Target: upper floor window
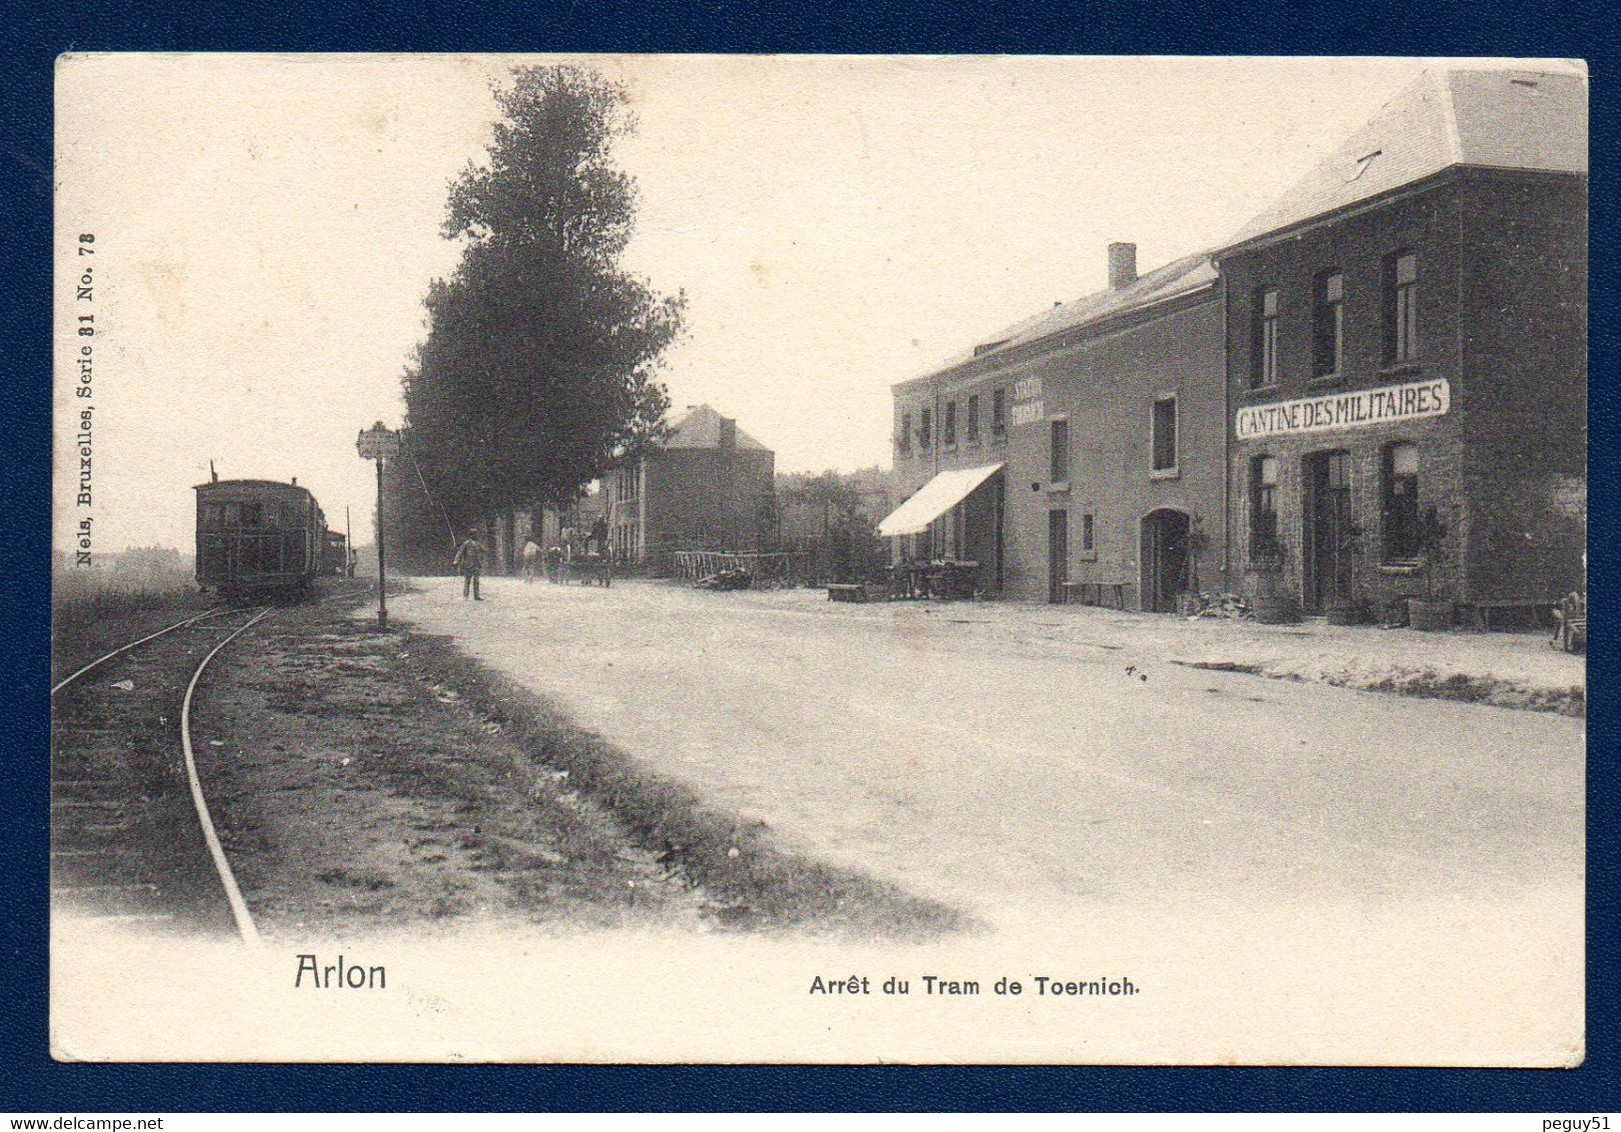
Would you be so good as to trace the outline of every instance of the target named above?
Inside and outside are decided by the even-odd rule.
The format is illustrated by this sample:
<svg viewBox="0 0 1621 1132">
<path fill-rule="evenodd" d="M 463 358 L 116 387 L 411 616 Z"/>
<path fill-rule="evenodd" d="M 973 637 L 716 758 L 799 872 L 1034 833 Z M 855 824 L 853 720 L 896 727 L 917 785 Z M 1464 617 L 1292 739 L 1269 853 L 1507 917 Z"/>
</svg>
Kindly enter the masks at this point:
<svg viewBox="0 0 1621 1132">
<path fill-rule="evenodd" d="M 923 408 L 920 413 L 920 422 L 918 430 L 918 443 L 921 448 L 927 449 L 932 446 L 933 429 L 932 412 L 931 408 Z"/>
<path fill-rule="evenodd" d="M 900 451 L 907 452 L 911 450 L 912 444 L 911 434 L 912 430 L 912 414 L 904 411 L 901 416 L 900 428 L 897 440 L 897 446 Z"/>
<path fill-rule="evenodd" d="M 1252 556 L 1275 551 L 1278 539 L 1278 514 L 1277 510 L 1278 458 L 1271 456 L 1260 456 L 1252 459 L 1250 466 L 1250 542 Z"/>
<path fill-rule="evenodd" d="M 950 401 L 945 404 L 941 433 L 941 445 L 950 446 L 956 444 L 956 434 L 957 406 L 955 401 Z"/>
<path fill-rule="evenodd" d="M 1396 364 L 1416 360 L 1418 353 L 1417 324 L 1418 276 L 1418 258 L 1416 253 L 1401 252 L 1387 258 L 1384 275 L 1384 359 L 1387 364 Z"/>
<path fill-rule="evenodd" d="M 977 442 L 979 436 L 979 419 L 980 397 L 976 394 L 971 394 L 967 400 L 966 423 L 966 438 L 969 443 Z"/>
<path fill-rule="evenodd" d="M 1274 289 L 1262 289 L 1255 294 L 1254 311 L 1251 388 L 1259 388 L 1276 384 L 1279 375 L 1278 360 L 1278 292 Z"/>
<path fill-rule="evenodd" d="M 1418 501 L 1418 447 L 1412 443 L 1397 443 L 1386 447 L 1384 454 L 1382 509 L 1384 532 L 1384 557 L 1387 562 L 1415 561 L 1421 554 L 1421 525 Z"/>
<path fill-rule="evenodd" d="M 1155 400 L 1152 415 L 1152 470 L 1156 472 L 1174 472 L 1178 465 L 1178 424 L 1177 399 L 1175 394 Z"/>
<path fill-rule="evenodd" d="M 1338 270 L 1319 274 L 1314 281 L 1313 312 L 1313 378 L 1336 375 L 1342 370 L 1344 338 L 1343 276 Z"/>
<path fill-rule="evenodd" d="M 1050 471 L 1049 480 L 1055 485 L 1067 483 L 1069 476 L 1069 423 L 1067 419 L 1054 419 L 1050 425 L 1051 432 L 1050 443 Z"/>
<path fill-rule="evenodd" d="M 996 437 L 1005 435 L 1007 426 L 1006 411 L 1006 390 L 1002 387 L 993 388 L 992 399 L 992 414 L 991 427 L 992 435 Z"/>
</svg>

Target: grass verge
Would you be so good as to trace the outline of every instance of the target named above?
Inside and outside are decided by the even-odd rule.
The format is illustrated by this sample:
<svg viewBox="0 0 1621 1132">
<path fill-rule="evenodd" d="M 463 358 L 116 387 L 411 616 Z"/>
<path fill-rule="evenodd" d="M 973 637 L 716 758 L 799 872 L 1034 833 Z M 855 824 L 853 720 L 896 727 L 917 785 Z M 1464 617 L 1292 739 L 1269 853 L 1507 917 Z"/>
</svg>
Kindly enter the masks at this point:
<svg viewBox="0 0 1621 1132">
<path fill-rule="evenodd" d="M 764 822 L 747 822 L 710 808 L 691 788 L 653 773 L 599 735 L 579 728 L 555 705 L 457 651 L 451 639 L 412 632 L 410 649 L 435 679 L 519 743 L 539 766 L 567 776 L 569 786 L 611 810 L 622 821 L 633 840 L 669 868 L 678 868 L 711 896 L 717 925 L 732 930 L 805 931 L 891 939 L 924 940 L 982 927 L 961 911 L 932 900 L 913 896 L 886 882 L 777 849 Z"/>
<path fill-rule="evenodd" d="M 1535 688 L 1494 677 L 1455 673 L 1443 675 L 1432 669 L 1391 671 L 1376 678 L 1364 674 L 1327 672 L 1315 677 L 1287 670 L 1272 670 L 1261 664 L 1224 661 L 1193 661 L 1171 660 L 1178 666 L 1201 670 L 1239 673 L 1281 680 L 1301 681 L 1310 679 L 1355 690 L 1380 692 L 1558 714 L 1580 718 L 1585 717 L 1586 699 L 1584 686 Z"/>
</svg>

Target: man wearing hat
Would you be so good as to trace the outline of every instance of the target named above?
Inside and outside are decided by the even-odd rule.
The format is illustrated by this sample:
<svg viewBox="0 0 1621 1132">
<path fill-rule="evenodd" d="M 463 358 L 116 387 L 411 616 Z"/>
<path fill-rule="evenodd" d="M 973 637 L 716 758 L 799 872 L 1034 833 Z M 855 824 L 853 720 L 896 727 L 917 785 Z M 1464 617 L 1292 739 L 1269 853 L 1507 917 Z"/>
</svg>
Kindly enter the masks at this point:
<svg viewBox="0 0 1621 1132">
<path fill-rule="evenodd" d="M 463 596 L 465 600 L 470 594 L 474 600 L 482 600 L 478 590 L 486 549 L 477 536 L 477 528 L 468 531 L 468 536 L 458 548 L 453 561 L 453 568 L 459 569 L 464 579 Z"/>
</svg>

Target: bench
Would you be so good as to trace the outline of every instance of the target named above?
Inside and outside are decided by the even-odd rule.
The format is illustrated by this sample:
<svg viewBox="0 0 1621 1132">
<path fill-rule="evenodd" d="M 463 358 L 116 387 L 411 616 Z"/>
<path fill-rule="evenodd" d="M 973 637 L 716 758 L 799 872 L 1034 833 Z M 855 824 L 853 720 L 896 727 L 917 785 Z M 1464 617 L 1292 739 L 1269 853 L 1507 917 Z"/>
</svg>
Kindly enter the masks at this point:
<svg viewBox="0 0 1621 1132">
<path fill-rule="evenodd" d="M 864 603 L 871 599 L 865 584 L 828 584 L 828 601 L 839 602 L 851 602 Z"/>
<path fill-rule="evenodd" d="M 1524 600 L 1493 600 L 1491 601 L 1473 601 L 1464 603 L 1469 613 L 1473 627 L 1481 631 L 1491 631 L 1494 613 L 1521 613 L 1529 611 L 1535 619 L 1532 624 L 1537 624 L 1549 608 L 1548 601 Z"/>
<path fill-rule="evenodd" d="M 1125 587 L 1131 583 L 1082 581 L 1065 581 L 1060 584 L 1064 597 L 1064 604 L 1078 603 L 1084 605 L 1105 607 L 1104 594 L 1105 589 L 1112 591 L 1113 603 L 1108 608 L 1125 609 Z"/>
</svg>

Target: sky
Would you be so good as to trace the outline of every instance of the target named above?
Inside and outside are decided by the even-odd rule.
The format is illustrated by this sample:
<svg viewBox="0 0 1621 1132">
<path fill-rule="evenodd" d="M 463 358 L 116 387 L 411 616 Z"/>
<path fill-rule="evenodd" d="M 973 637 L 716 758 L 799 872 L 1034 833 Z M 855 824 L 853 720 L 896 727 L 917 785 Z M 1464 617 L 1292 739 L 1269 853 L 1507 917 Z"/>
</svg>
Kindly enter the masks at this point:
<svg viewBox="0 0 1621 1132">
<path fill-rule="evenodd" d="M 639 126 L 616 153 L 639 187 L 638 227 L 623 264 L 663 293 L 685 292 L 689 325 L 662 372 L 675 408 L 706 401 L 776 452 L 781 472 L 889 465 L 890 388 L 1034 312 L 1103 288 L 1107 242 L 1135 241 L 1140 271 L 1221 243 L 1366 120 L 1427 64 L 1415 59 L 1301 59 L 609 56 L 578 59 L 625 83 Z M 213 463 L 222 478 L 297 479 L 317 495 L 335 528 L 352 507 L 357 541 L 369 541 L 375 473 L 355 452 L 355 434 L 375 421 L 401 423 L 400 373 L 425 333 L 421 301 L 431 280 L 453 271 L 461 248 L 440 235 L 449 183 L 470 163 L 482 162 L 498 112 L 490 91 L 515 66 L 563 57 L 457 56 L 75 55 L 57 71 L 56 529 L 59 547 L 89 514 L 97 551 L 192 543 L 193 492 Z M 78 507 L 75 426 L 92 405 L 93 503 Z M 92 398 L 76 398 L 79 315 L 94 313 Z M 92 265 L 93 299 L 78 300 L 74 278 Z M 78 255 L 80 233 L 95 234 L 94 257 Z"/>
</svg>

